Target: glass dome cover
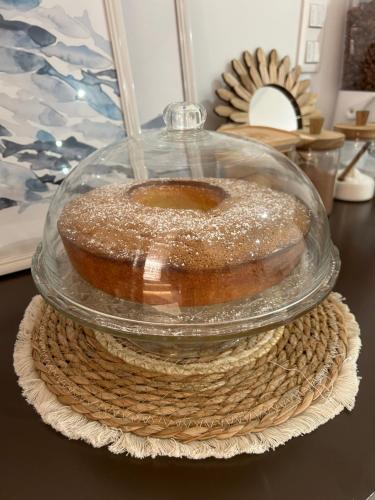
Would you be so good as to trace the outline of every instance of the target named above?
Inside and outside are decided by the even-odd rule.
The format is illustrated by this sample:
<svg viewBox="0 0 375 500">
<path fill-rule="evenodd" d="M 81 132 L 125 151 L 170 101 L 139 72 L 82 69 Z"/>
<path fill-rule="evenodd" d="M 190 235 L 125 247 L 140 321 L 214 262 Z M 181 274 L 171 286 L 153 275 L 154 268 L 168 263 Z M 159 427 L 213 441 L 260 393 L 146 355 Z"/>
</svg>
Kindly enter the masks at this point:
<svg viewBox="0 0 375 500">
<path fill-rule="evenodd" d="M 129 138 L 98 151 L 86 158 L 67 176 L 52 200 L 45 225 L 43 240 L 34 256 L 32 268 L 34 279 L 42 295 L 55 307 L 82 324 L 119 335 L 165 336 L 215 338 L 229 338 L 269 329 L 292 320 L 321 301 L 331 290 L 339 271 L 339 256 L 331 241 L 325 210 L 316 190 L 300 169 L 275 150 L 255 141 L 203 130 L 206 113 L 202 106 L 186 103 L 176 103 L 167 107 L 164 116 L 166 128 L 148 131 L 135 138 Z"/>
</svg>

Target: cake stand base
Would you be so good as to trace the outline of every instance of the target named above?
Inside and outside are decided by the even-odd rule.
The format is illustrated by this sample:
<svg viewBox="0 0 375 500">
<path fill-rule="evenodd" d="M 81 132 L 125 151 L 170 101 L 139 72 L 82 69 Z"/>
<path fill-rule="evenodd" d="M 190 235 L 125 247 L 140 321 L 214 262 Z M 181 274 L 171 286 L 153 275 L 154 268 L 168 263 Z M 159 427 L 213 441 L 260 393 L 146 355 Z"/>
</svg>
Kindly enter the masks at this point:
<svg viewBox="0 0 375 500">
<path fill-rule="evenodd" d="M 65 317 L 46 304 L 41 297 L 34 297 L 21 324 L 15 347 L 14 364 L 25 399 L 34 406 L 45 422 L 71 439 L 82 439 L 96 447 L 106 446 L 114 453 L 126 452 L 136 457 L 164 455 L 176 457 L 203 458 L 211 456 L 225 458 L 242 453 L 261 453 L 284 443 L 292 437 L 310 432 L 345 409 L 353 409 L 359 382 L 356 370 L 356 362 L 360 347 L 359 328 L 353 316 L 337 294 L 331 294 L 325 301 L 307 314 L 282 328 L 263 334 L 256 343 L 245 338 L 213 358 L 209 355 L 177 361 L 139 351 L 128 341 L 120 341 L 115 337 L 84 328 Z"/>
</svg>

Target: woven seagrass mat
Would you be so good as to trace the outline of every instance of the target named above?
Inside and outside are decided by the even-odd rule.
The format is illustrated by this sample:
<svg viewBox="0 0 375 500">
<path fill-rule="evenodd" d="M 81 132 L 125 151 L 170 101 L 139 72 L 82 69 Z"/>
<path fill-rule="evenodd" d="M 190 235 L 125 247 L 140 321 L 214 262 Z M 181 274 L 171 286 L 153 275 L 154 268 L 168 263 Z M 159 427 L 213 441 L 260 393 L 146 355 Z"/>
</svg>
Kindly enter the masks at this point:
<svg viewBox="0 0 375 500">
<path fill-rule="evenodd" d="M 331 294 L 324 302 L 308 313 L 284 327 L 240 341 L 216 357 L 205 356 L 175 362 L 139 351 L 126 341 L 82 327 L 59 313 L 45 303 L 41 297 L 34 298 L 21 325 L 15 349 L 15 368 L 26 399 L 33 404 L 44 420 L 71 438 L 81 438 L 96 446 L 108 445 L 113 452 L 128 452 L 136 456 L 159 455 L 201 457 L 212 456 L 228 457 L 241 452 L 258 453 L 277 446 L 293 436 L 312 430 L 338 413 L 345 407 L 352 409 L 358 388 L 356 361 L 360 345 L 358 325 L 338 294 Z"/>
</svg>

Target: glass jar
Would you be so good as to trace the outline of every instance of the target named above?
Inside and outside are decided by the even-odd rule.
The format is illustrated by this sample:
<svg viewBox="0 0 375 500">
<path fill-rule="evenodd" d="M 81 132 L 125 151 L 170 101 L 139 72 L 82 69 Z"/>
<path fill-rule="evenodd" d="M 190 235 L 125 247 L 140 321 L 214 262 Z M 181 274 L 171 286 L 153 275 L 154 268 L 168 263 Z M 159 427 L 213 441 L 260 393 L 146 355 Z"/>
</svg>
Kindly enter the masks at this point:
<svg viewBox="0 0 375 500">
<path fill-rule="evenodd" d="M 342 90 L 375 91 L 375 0 L 351 0 L 347 14 L 345 37 L 344 62 L 342 82 Z"/>
<path fill-rule="evenodd" d="M 366 143 L 369 142 L 369 146 L 367 150 L 359 159 L 356 164 L 356 169 L 371 177 L 375 178 L 375 123 L 367 123 L 369 112 L 364 110 L 356 111 L 356 119 L 354 123 L 337 123 L 334 128 L 345 135 L 345 143 L 342 149 L 340 161 L 340 167 L 343 169 L 350 163 L 361 150 Z"/>
<path fill-rule="evenodd" d="M 332 243 L 325 211 L 318 193 L 299 168 L 281 153 L 255 141 L 204 130 L 205 111 L 203 107 L 188 103 L 174 103 L 164 113 L 166 128 L 146 131 L 137 137 L 129 138 L 98 151 L 80 163 L 66 178 L 59 188 L 50 206 L 41 243 L 33 259 L 32 272 L 38 288 L 48 302 L 81 324 L 126 337 L 149 350 L 153 346 L 175 346 L 232 340 L 284 324 L 314 306 L 328 294 L 336 280 L 340 263 L 337 251 Z"/>
<path fill-rule="evenodd" d="M 331 214 L 333 203 L 336 177 L 339 166 L 340 152 L 345 138 L 342 133 L 326 130 L 322 130 L 319 128 L 316 134 L 309 134 L 301 133 L 301 143 L 297 148 L 294 157 L 295 161 L 310 179 L 318 191 L 326 209 L 327 214 Z M 312 129 L 315 125 L 312 118 L 310 126 Z M 321 120 L 318 126 L 322 126 L 323 122 Z"/>
</svg>

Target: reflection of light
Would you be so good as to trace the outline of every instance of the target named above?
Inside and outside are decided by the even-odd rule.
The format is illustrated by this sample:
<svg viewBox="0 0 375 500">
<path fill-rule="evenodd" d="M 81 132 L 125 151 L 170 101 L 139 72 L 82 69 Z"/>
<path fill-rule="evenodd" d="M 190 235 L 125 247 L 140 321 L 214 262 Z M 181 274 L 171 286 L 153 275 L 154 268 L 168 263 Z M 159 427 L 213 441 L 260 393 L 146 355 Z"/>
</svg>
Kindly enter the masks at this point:
<svg viewBox="0 0 375 500">
<path fill-rule="evenodd" d="M 66 166 L 65 165 L 62 169 L 62 173 L 66 175 L 69 173 L 69 168 Z"/>
<path fill-rule="evenodd" d="M 56 140 L 55 144 L 56 144 L 57 147 L 61 147 L 62 145 L 62 141 L 60 140 Z"/>
<path fill-rule="evenodd" d="M 268 216 L 269 215 L 265 212 L 261 214 L 261 218 L 263 219 L 266 219 Z"/>
<path fill-rule="evenodd" d="M 160 256 L 159 258 L 155 258 L 151 256 L 147 256 L 144 267 L 144 273 L 143 275 L 144 281 L 159 281 L 161 277 L 161 272 L 162 264 L 160 260 Z"/>
<path fill-rule="evenodd" d="M 256 244 L 260 244 L 260 240 L 258 239 L 255 240 Z"/>
<path fill-rule="evenodd" d="M 86 93 L 84 89 L 78 89 L 77 94 L 78 98 L 84 98 L 84 97 Z"/>
</svg>

